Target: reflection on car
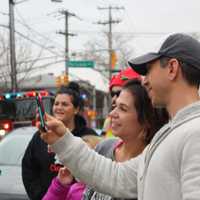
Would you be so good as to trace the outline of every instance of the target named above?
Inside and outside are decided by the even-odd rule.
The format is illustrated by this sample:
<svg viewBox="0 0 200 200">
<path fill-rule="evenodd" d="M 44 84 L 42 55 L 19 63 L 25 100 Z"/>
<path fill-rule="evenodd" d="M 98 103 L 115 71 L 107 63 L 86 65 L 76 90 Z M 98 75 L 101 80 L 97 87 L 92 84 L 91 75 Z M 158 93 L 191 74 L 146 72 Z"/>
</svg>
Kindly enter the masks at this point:
<svg viewBox="0 0 200 200">
<path fill-rule="evenodd" d="M 22 180 L 21 171 L 21 162 L 26 148 L 33 135 L 37 130 L 37 128 L 35 127 L 29 126 L 31 127 L 24 127 L 18 128 L 12 131 L 5 136 L 0 142 L 0 200 L 23 200 L 28 199 Z"/>
<path fill-rule="evenodd" d="M 96 129 L 94 129 L 96 133 L 100 136 L 102 136 L 102 129 L 94 128 Z"/>
</svg>

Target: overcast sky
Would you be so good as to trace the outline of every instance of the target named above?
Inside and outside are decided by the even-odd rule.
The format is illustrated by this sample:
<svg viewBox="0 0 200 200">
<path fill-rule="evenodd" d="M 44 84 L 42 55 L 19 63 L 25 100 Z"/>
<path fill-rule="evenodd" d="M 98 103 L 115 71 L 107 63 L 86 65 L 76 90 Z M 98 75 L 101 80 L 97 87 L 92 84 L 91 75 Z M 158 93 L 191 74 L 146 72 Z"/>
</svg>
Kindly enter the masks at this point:
<svg viewBox="0 0 200 200">
<path fill-rule="evenodd" d="M 63 0 L 63 3 L 54 3 L 49 0 L 28 0 L 15 5 L 15 14 L 16 20 L 15 22 L 16 30 L 32 38 L 40 43 L 44 40 L 48 38 L 49 47 L 55 47 L 64 50 L 64 36 L 55 33 L 64 30 L 64 18 L 57 13 L 61 9 L 66 9 L 77 15 L 80 19 L 71 17 L 69 20 L 69 29 L 74 33 L 79 34 L 75 37 L 70 38 L 70 51 L 80 51 L 83 49 L 83 45 L 89 40 L 97 37 L 101 30 L 108 30 L 107 26 L 93 24 L 99 20 L 104 21 L 108 19 L 108 10 L 98 10 L 96 6 L 105 7 L 110 5 L 115 6 L 123 6 L 126 10 L 113 10 L 113 18 L 122 20 L 120 24 L 113 25 L 113 32 L 119 32 L 130 38 L 130 42 L 135 51 L 135 55 L 139 55 L 151 49 L 152 46 L 156 46 L 159 41 L 168 34 L 176 32 L 185 32 L 189 33 L 194 32 L 200 32 L 200 0 Z M 8 12 L 8 0 L 1 0 L 0 13 L 0 24 L 8 25 L 8 16 L 4 14 Z M 31 35 L 27 27 L 33 29 L 35 35 Z M 17 0 L 18 2 L 22 0 Z"/>
</svg>

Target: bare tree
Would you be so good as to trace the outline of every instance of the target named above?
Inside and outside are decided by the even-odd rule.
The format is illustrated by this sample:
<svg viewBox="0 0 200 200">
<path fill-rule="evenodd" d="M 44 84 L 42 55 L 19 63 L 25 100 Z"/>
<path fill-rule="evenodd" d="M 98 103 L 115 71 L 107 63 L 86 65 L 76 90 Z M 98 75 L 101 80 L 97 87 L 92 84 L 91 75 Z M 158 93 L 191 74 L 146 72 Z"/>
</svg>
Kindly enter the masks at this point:
<svg viewBox="0 0 200 200">
<path fill-rule="evenodd" d="M 190 35 L 198 40 L 200 39 L 200 33 L 198 32 L 192 32 Z"/>
<path fill-rule="evenodd" d="M 45 45 L 42 45 L 43 47 L 37 49 L 35 54 L 33 54 L 33 47 L 31 42 L 29 41 L 24 40 L 23 38 L 17 37 L 16 40 L 16 50 L 17 70 L 17 80 L 18 84 L 28 77 L 43 54 Z M 0 88 L 6 91 L 10 89 L 11 71 L 9 58 L 10 54 L 9 49 L 9 41 L 6 32 L 4 31 L 5 32 L 0 32 Z"/>
<path fill-rule="evenodd" d="M 108 75 L 109 58 L 108 43 L 108 32 L 103 32 L 102 36 L 89 41 L 85 44 L 85 51 L 79 55 L 82 59 L 87 59 L 94 60 L 96 63 L 96 69 L 102 72 L 103 74 Z M 127 64 L 127 61 L 134 53 L 133 47 L 130 46 L 130 42 L 132 39 L 120 33 L 114 33 L 112 38 L 113 48 L 117 56 L 117 63 L 115 68 L 120 70 L 121 69 L 125 68 Z"/>
<path fill-rule="evenodd" d="M 0 35 L 0 83 L 1 83 L 0 87 L 6 89 L 9 87 L 8 72 L 10 72 L 9 65 L 9 56 L 8 58 L 9 53 L 8 42 L 8 38 L 7 40 L 4 36 L 3 38 L 4 33 L 1 32 Z"/>
<path fill-rule="evenodd" d="M 127 67 L 127 60 L 134 55 L 134 50 L 132 46 L 130 45 L 131 41 L 134 38 L 130 37 L 132 38 L 123 35 L 119 33 L 117 33 L 116 35 L 115 33 L 114 39 L 114 43 L 118 58 L 118 67 L 121 69 L 123 69 Z"/>
</svg>

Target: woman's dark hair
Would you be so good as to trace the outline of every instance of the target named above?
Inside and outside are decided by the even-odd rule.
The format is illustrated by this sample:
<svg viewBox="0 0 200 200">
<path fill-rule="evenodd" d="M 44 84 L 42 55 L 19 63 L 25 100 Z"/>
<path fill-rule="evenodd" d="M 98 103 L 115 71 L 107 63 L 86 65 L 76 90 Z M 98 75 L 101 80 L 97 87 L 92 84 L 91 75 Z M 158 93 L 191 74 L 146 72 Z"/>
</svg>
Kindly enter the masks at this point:
<svg viewBox="0 0 200 200">
<path fill-rule="evenodd" d="M 67 86 L 63 86 L 57 91 L 56 96 L 59 94 L 67 94 L 71 96 L 72 98 L 72 103 L 75 108 L 77 108 L 82 109 L 83 107 L 83 101 L 80 94 L 80 87 L 78 83 L 71 81 Z"/>
<path fill-rule="evenodd" d="M 141 81 L 135 79 L 131 79 L 133 80 L 130 80 L 124 85 L 122 90 L 127 90 L 131 93 L 135 100 L 135 106 L 138 118 L 139 123 L 144 127 L 144 140 L 145 144 L 149 144 L 151 140 L 155 134 L 164 124 L 168 122 L 169 118 L 168 114 L 166 110 L 162 108 L 153 108 L 151 101 L 145 88 L 141 83 Z"/>
</svg>

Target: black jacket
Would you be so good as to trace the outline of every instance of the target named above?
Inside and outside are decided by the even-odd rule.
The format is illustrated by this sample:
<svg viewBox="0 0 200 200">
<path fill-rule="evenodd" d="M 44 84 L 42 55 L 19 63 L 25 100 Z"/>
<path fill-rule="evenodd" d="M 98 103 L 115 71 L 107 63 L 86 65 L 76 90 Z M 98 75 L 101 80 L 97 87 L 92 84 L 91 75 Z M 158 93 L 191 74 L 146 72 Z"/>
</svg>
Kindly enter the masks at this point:
<svg viewBox="0 0 200 200">
<path fill-rule="evenodd" d="M 73 135 L 78 136 L 76 137 L 81 137 L 87 135 L 97 135 L 97 133 L 92 129 L 87 127 L 86 121 L 82 116 L 78 115 L 76 115 L 75 118 L 75 129 L 72 131 Z"/>
<path fill-rule="evenodd" d="M 22 163 L 22 177 L 25 188 L 28 195 L 31 200 L 41 200 L 42 198 L 45 194 L 50 184 L 52 179 L 56 176 L 60 167 L 60 165 L 54 163 L 55 161 L 55 154 L 53 153 L 48 153 L 47 148 L 47 144 L 42 140 L 41 139 L 38 132 L 36 132 L 31 140 L 28 145 L 23 158 Z M 86 127 L 86 123 L 85 119 L 80 116 L 76 116 L 75 121 L 75 129 L 71 132 L 76 136 L 81 137 L 85 135 L 96 135 L 96 132 L 92 129 Z"/>
</svg>

